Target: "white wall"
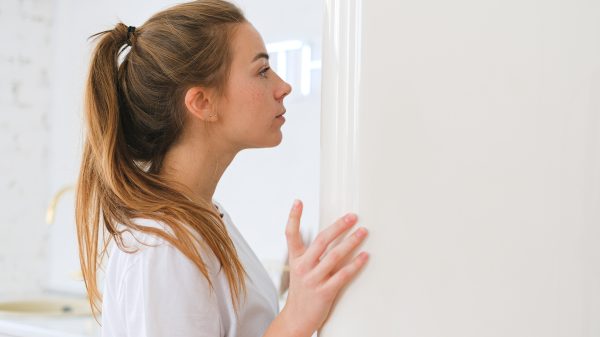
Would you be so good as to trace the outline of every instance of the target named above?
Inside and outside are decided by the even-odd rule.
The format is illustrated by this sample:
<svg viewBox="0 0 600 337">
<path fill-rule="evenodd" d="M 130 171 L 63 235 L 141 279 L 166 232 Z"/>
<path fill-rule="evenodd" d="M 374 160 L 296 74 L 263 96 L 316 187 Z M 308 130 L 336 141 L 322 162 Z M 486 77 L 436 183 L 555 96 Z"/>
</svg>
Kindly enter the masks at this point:
<svg viewBox="0 0 600 337">
<path fill-rule="evenodd" d="M 52 49 L 53 38 L 51 28 L 54 22 L 53 13 L 55 5 L 53 1 L 23 0 L 25 1 L 0 1 L 0 39 L 2 43 L 0 50 L 0 152 L 2 156 L 0 163 L 0 293 L 11 292 L 23 292 L 36 287 L 43 272 L 42 258 L 46 252 L 45 239 L 49 233 L 44 221 L 45 211 L 48 199 L 48 183 L 47 174 L 49 165 L 48 146 L 50 127 L 51 78 L 49 74 L 52 60 L 48 57 Z"/>
<path fill-rule="evenodd" d="M 600 150 L 600 3 L 575 1 L 382 1 L 328 1 L 323 47 L 323 109 L 336 115 L 322 119 L 322 227 L 347 208 L 358 213 L 361 224 L 371 231 L 362 249 L 371 253 L 370 261 L 336 306 L 320 336 L 541 336 L 588 337 L 600 335 Z"/>
</svg>

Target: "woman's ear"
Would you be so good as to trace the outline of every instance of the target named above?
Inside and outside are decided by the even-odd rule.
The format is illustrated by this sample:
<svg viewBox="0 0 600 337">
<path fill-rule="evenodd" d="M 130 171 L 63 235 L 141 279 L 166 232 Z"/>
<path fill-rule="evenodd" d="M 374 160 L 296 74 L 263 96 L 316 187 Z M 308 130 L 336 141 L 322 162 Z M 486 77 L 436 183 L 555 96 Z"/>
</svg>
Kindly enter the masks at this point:
<svg viewBox="0 0 600 337">
<path fill-rule="evenodd" d="M 217 117 L 214 108 L 214 103 L 212 93 L 211 91 L 205 88 L 201 87 L 190 87 L 186 92 L 184 100 L 186 108 L 192 115 L 194 117 L 204 121 L 209 122 L 216 121 Z"/>
</svg>

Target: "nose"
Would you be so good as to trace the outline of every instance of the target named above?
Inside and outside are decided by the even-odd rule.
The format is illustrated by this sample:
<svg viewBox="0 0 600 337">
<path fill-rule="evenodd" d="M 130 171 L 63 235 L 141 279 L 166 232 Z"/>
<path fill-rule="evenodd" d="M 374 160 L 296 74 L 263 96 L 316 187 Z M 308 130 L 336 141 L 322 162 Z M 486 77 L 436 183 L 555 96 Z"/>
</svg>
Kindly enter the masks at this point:
<svg viewBox="0 0 600 337">
<path fill-rule="evenodd" d="M 282 86 L 279 93 L 279 100 L 283 100 L 285 96 L 289 95 L 290 94 L 292 90 L 292 86 L 288 83 L 287 82 L 282 80 L 283 85 Z"/>
</svg>

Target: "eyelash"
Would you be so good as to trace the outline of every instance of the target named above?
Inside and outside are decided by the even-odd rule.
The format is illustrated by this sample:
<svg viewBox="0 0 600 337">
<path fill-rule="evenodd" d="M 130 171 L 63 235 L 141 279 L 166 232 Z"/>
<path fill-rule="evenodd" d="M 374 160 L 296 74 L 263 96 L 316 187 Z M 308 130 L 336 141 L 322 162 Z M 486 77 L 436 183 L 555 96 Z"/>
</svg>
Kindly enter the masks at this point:
<svg viewBox="0 0 600 337">
<path fill-rule="evenodd" d="M 266 68 L 259 72 L 260 76 L 262 77 L 266 77 L 266 72 L 271 68 L 269 67 Z"/>
</svg>

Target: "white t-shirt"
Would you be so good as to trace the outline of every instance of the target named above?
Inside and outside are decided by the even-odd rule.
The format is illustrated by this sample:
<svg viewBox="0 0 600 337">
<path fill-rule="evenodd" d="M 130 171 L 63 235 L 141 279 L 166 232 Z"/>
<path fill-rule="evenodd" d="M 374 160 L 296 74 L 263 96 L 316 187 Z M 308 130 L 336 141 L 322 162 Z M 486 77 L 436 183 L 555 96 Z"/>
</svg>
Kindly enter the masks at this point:
<svg viewBox="0 0 600 337">
<path fill-rule="evenodd" d="M 239 320 L 236 318 L 229 290 L 229 284 L 217 258 L 211 254 L 202 255 L 208 269 L 215 291 L 212 291 L 205 277 L 190 260 L 171 244 L 162 239 L 152 235 L 136 232 L 135 238 L 143 242 L 159 246 L 149 247 L 139 244 L 129 235 L 123 235 L 128 249 L 139 246 L 139 251 L 133 254 L 122 252 L 112 241 L 104 279 L 102 314 L 102 337 L 261 337 L 279 312 L 279 306 L 277 290 L 270 277 L 257 257 L 232 222 L 230 217 L 220 204 L 212 200 L 222 214 L 230 236 L 248 276 L 246 280 L 247 298 L 245 302 L 242 292 L 240 298 Z M 135 219 L 144 225 L 165 227 L 158 222 L 146 219 Z"/>
</svg>

